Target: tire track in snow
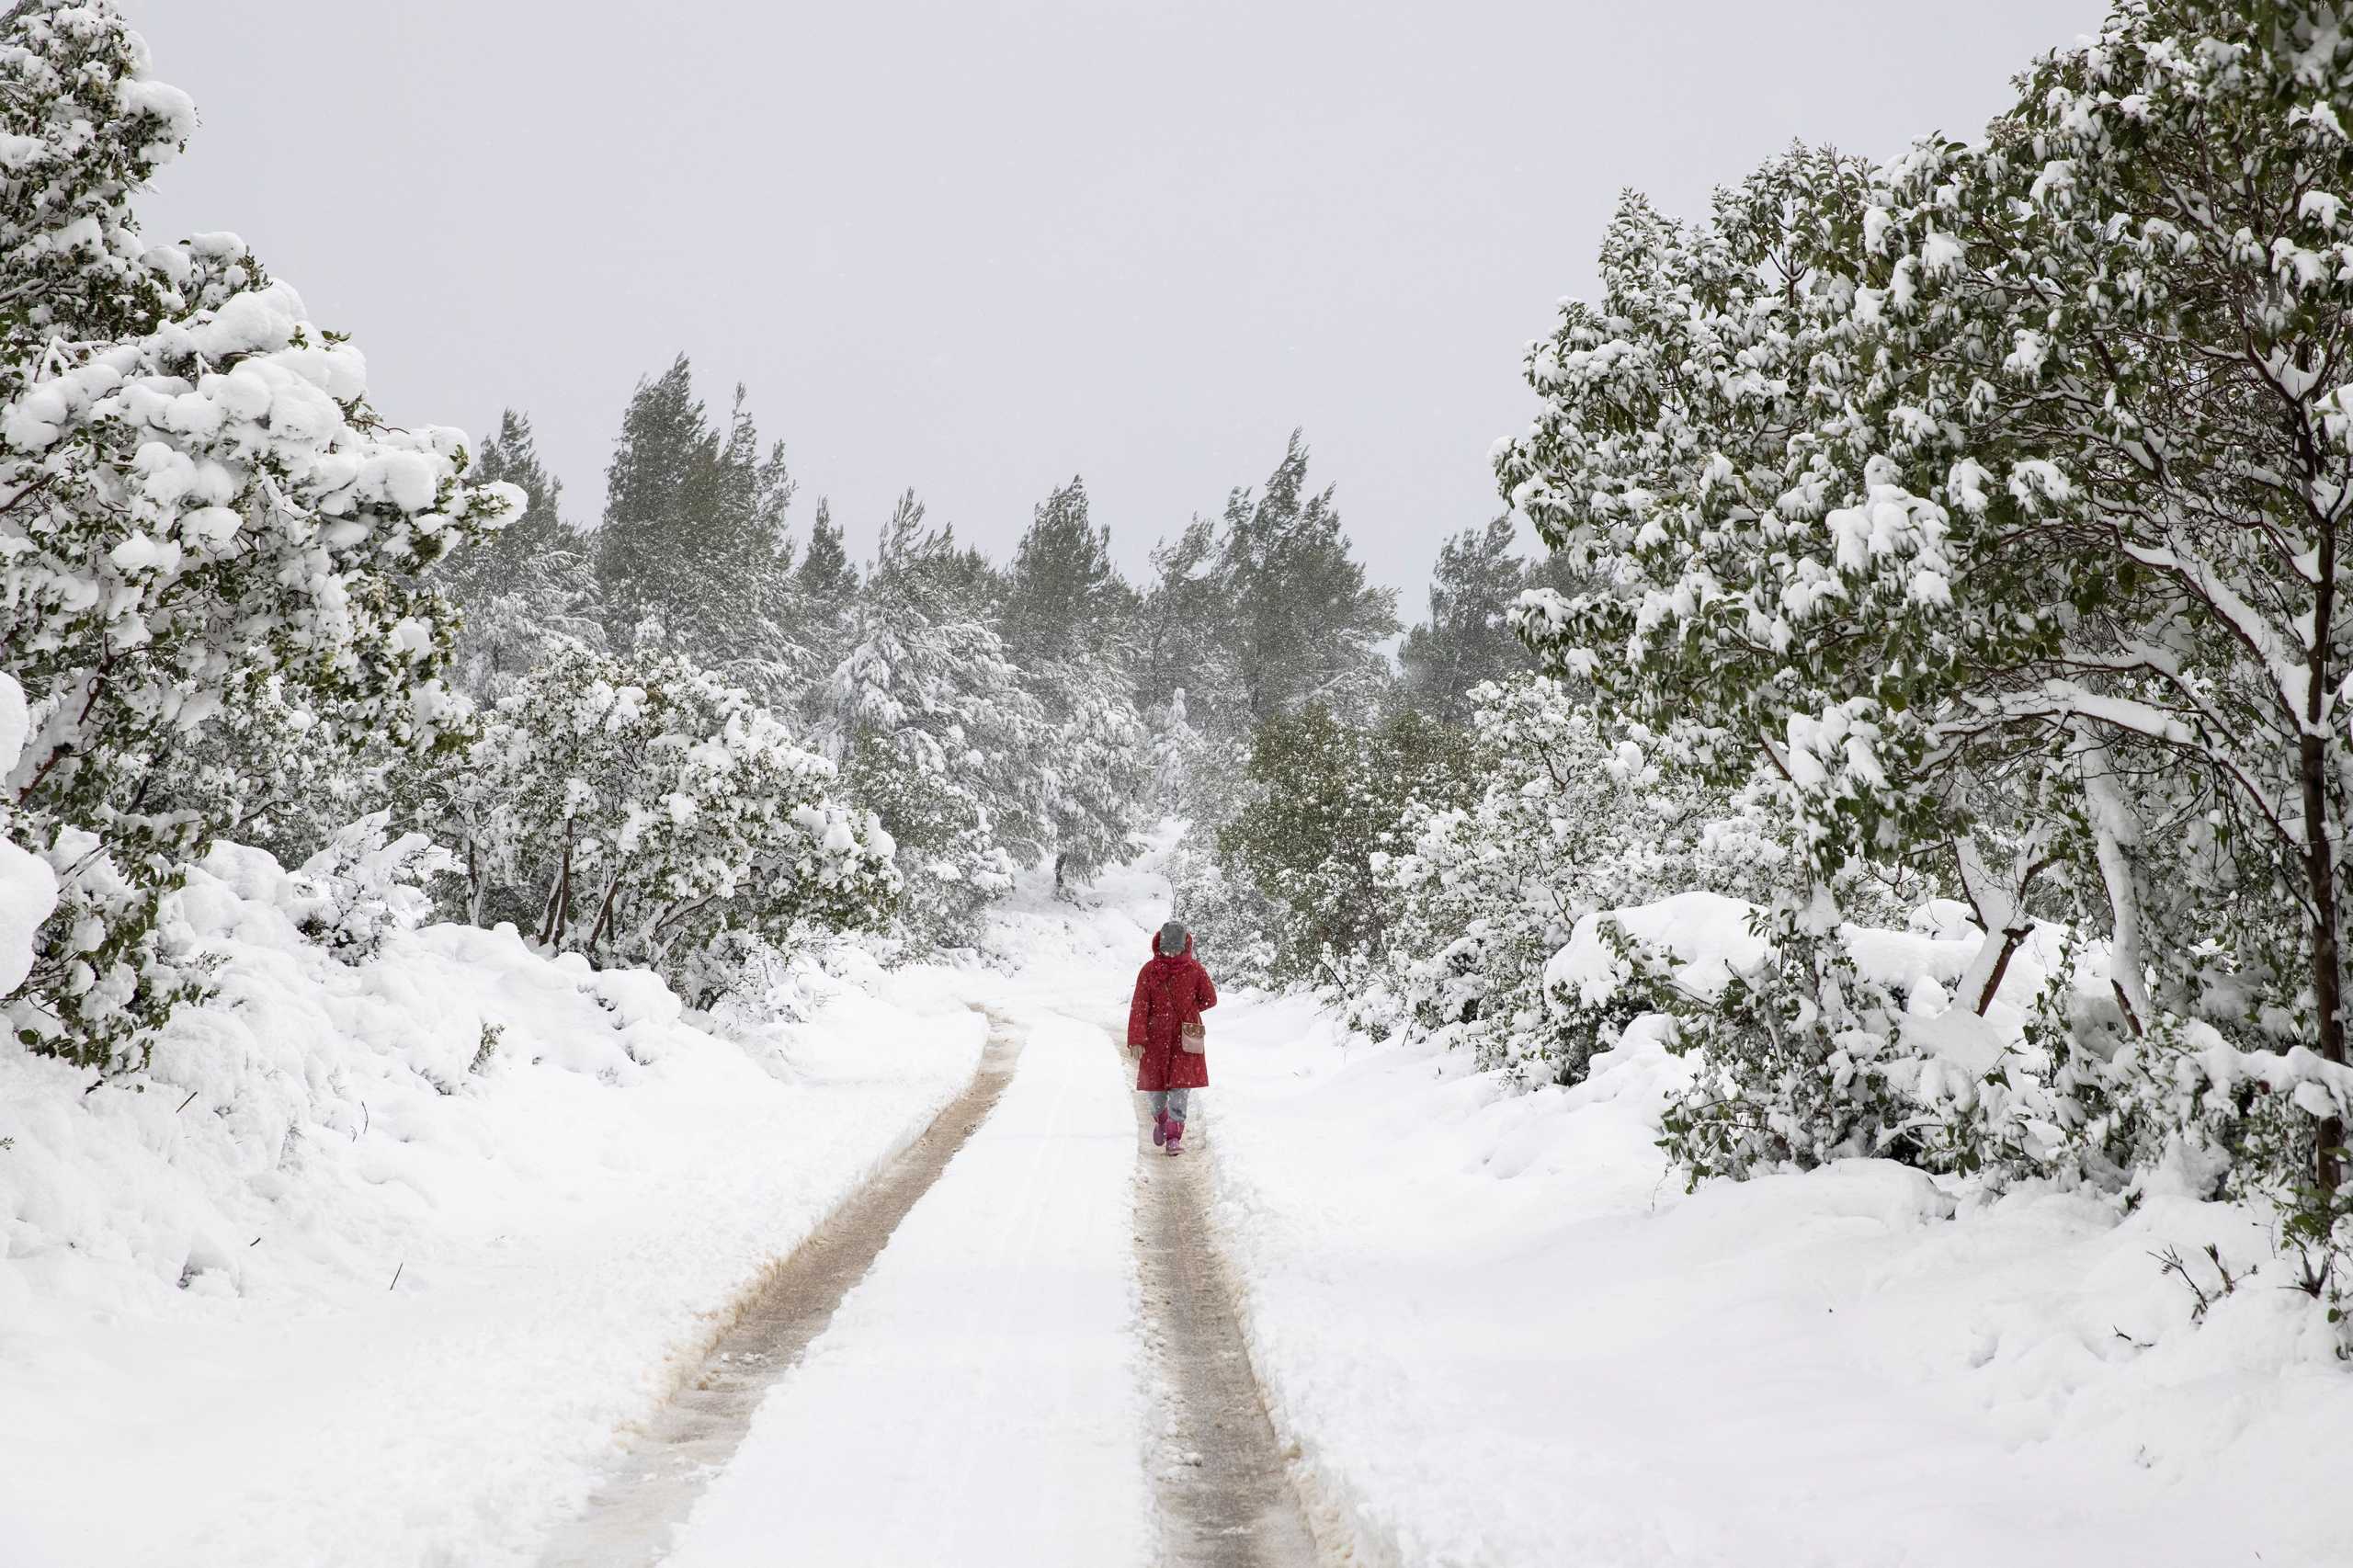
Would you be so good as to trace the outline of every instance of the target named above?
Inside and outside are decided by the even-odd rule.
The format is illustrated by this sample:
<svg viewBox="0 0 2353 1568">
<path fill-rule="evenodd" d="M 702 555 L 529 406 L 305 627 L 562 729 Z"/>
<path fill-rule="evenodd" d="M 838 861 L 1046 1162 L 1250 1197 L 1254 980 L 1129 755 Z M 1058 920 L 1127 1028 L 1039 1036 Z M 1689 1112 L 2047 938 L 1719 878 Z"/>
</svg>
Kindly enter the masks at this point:
<svg viewBox="0 0 2353 1568">
<path fill-rule="evenodd" d="M 826 1327 L 844 1297 L 867 1273 L 900 1223 L 993 1110 L 1014 1074 L 1023 1037 L 1004 1016 L 989 1011 L 990 1031 L 974 1079 L 908 1148 L 848 1199 L 742 1299 L 735 1317 L 693 1372 L 613 1462 L 581 1514 L 556 1531 L 540 1559 L 540 1568 L 650 1568 L 663 1561 L 699 1493 L 733 1459 L 763 1397 Z"/>
<path fill-rule="evenodd" d="M 1188 1153 L 1171 1160 L 1145 1141 L 1138 1158 L 1136 1219 L 1145 1336 L 1154 1353 L 1165 1417 L 1153 1479 L 1161 1518 L 1160 1562 L 1166 1568 L 1313 1568 L 1321 1560 L 1245 1350 L 1234 1295 L 1209 1221 L 1205 1155 L 1188 1129 Z M 1137 1122 L 1148 1137 L 1150 1119 L 1145 1100 L 1138 1096 Z"/>
</svg>

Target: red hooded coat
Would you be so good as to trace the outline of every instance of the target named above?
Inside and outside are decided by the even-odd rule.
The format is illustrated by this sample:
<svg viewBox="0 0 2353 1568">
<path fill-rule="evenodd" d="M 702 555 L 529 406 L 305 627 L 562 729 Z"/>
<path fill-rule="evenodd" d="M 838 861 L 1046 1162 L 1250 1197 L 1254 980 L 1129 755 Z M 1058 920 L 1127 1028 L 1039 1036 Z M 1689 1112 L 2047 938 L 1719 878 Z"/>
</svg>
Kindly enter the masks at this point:
<svg viewBox="0 0 2353 1568">
<path fill-rule="evenodd" d="M 1129 1046 L 1141 1051 L 1136 1087 L 1140 1090 L 1205 1087 L 1209 1083 L 1205 1055 L 1184 1052 L 1177 1042 L 1180 1024 L 1199 1021 L 1201 1013 L 1216 1004 L 1216 990 L 1206 970 L 1194 956 L 1192 940 L 1188 933 L 1183 953 L 1172 956 L 1160 952 L 1157 934 L 1153 938 L 1153 957 L 1139 972 L 1131 1005 L 1128 1035 Z"/>
</svg>

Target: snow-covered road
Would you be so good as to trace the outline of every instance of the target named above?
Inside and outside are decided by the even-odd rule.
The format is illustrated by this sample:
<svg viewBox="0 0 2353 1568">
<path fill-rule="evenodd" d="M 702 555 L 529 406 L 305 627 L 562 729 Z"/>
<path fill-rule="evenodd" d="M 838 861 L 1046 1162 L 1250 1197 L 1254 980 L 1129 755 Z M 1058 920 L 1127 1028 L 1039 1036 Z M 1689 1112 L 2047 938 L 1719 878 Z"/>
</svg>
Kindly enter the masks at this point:
<svg viewBox="0 0 2353 1568">
<path fill-rule="evenodd" d="M 676 1568 L 739 1568 L 777 1559 L 828 1564 L 1066 1564 L 1114 1568 L 1147 1559 L 1150 1507 L 1142 1464 L 1148 1420 L 1136 1349 L 1132 1191 L 1136 1142 L 1118 1063 L 1100 1028 L 1042 1010 L 1017 1021 L 1029 1033 L 1012 1085 L 794 1370 L 761 1407 L 735 1460 L 697 1505 L 670 1562 Z"/>
</svg>

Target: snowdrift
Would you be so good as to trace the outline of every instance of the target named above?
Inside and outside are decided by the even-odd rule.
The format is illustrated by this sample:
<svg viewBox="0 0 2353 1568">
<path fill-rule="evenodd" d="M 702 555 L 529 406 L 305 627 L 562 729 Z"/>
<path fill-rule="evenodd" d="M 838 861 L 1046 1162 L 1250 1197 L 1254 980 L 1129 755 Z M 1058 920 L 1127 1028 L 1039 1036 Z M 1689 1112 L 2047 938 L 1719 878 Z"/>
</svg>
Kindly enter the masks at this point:
<svg viewBox="0 0 2353 1568">
<path fill-rule="evenodd" d="M 717 1331 L 716 1312 L 922 1127 L 971 1076 L 985 1027 L 931 971 L 827 983 L 812 1021 L 742 1043 L 707 1033 L 653 974 L 538 957 L 512 931 L 440 926 L 393 935 L 377 958 L 347 966 L 297 929 L 313 892 L 259 851 L 220 846 L 178 898 L 178 919 L 219 960 L 216 998 L 174 1020 L 144 1072 L 112 1080 L 17 1051 L 0 1052 L 0 1559 L 8 1564 L 494 1562 L 525 1551 L 544 1521 L 576 1503 L 593 1461 Z"/>
<path fill-rule="evenodd" d="M 2347 1562 L 2336 1458 L 2353 1444 L 2353 1378 L 2318 1310 L 2273 1258 L 2266 1214 L 2154 1187 L 2129 1217 L 2100 1197 L 2029 1183 L 2002 1195 L 1876 1159 L 1687 1191 L 1656 1146 L 1661 1108 L 1691 1073 L 1639 1018 L 1579 1085 L 1522 1091 L 1441 1047 L 1370 1043 L 1307 1000 L 1238 1000 L 1221 1011 L 1219 1085 L 1203 1108 L 1222 1240 L 1241 1280 L 1252 1358 L 1324 1526 L 1365 1564 L 1483 1568 L 1543 1562 L 1810 1568 Z M 1959 1071 L 1977 1070 L 2019 1019 L 2006 1001 L 1985 1019 L 1945 1002 L 1975 942 L 1933 908 L 1909 932 L 1847 930 L 1859 967 L 1911 998 L 1906 1035 Z M 1683 983 L 1703 991 L 1744 954 L 1745 905 L 1699 893 L 1619 915 L 1630 933 L 1671 950 Z M 1610 951 L 1582 928 L 1547 978 L 1608 984 Z M 2052 954 L 2040 936 L 2019 953 L 2004 996 L 2031 997 Z M 2210 1307 L 2157 1259 L 2181 1256 Z M 2237 1285 L 2227 1290 L 2203 1250 L 2211 1244 Z"/>
</svg>

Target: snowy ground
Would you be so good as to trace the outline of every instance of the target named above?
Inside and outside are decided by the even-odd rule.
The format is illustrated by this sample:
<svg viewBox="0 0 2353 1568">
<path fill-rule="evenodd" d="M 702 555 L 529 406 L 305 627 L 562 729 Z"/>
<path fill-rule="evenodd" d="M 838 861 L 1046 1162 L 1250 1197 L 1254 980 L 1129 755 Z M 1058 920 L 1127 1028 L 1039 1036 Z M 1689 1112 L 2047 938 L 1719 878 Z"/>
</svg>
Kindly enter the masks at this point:
<svg viewBox="0 0 2353 1568">
<path fill-rule="evenodd" d="M 2241 1210 L 2159 1199 L 2123 1224 L 2090 1200 L 2046 1192 L 1961 1205 L 1916 1173 L 1875 1161 L 1684 1194 L 1652 1146 L 1657 1090 L 1678 1065 L 1649 1046 L 1604 1056 L 1588 1085 L 1510 1096 L 1442 1054 L 1340 1042 L 1305 1004 L 1242 1004 L 1221 1010 L 1213 1150 L 1220 1231 L 1244 1275 L 1254 1358 L 1279 1430 L 1302 1448 L 1309 1491 L 1367 1564 L 1899 1568 L 2353 1563 L 2340 1457 L 2353 1449 L 2353 1382 L 2303 1297 L 2279 1289 L 2262 1233 Z M 2193 1258 L 2207 1241 L 2263 1272 L 2192 1329 L 2190 1294 L 2148 1256 L 2170 1244 Z"/>
<path fill-rule="evenodd" d="M 438 926 L 402 939 L 378 962 L 345 969 L 293 935 L 274 865 L 230 854 L 196 888 L 196 911 L 229 956 L 222 1003 L 176 1027 L 144 1084 L 85 1091 L 87 1074 L 0 1051 L 0 1565 L 25 1568 L 524 1563 L 550 1522 L 575 1506 L 619 1428 L 653 1408 L 709 1339 L 734 1295 L 914 1134 L 971 1074 L 985 1027 L 934 970 L 844 991 L 812 1021 L 747 1049 L 692 1028 L 651 977 L 540 960 L 510 936 Z M 496 1051 L 474 1072 L 484 1021 L 503 1026 Z"/>
<path fill-rule="evenodd" d="M 1112 876 L 1085 912 L 1029 892 L 998 914 L 990 968 L 869 976 L 804 1025 L 747 1049 L 694 1029 L 658 986 L 532 958 L 512 937 L 436 927 L 349 970 L 294 938 L 270 868 L 229 855 L 193 902 L 230 956 L 223 1002 L 174 1035 L 142 1094 L 14 1054 L 0 1060 L 0 1537 L 5 1568 L 523 1564 L 710 1338 L 730 1301 L 950 1099 L 973 1069 L 984 1006 L 1027 1038 L 1005 1097 L 907 1215 L 687 1518 L 678 1568 L 767 1562 L 1138 1564 L 1155 1550 L 1153 1470 L 1169 1432 L 1139 1322 L 1131 1116 L 1112 1036 L 1166 888 L 1147 870 Z M 1877 1162 L 1683 1194 L 1653 1147 L 1658 1097 L 1681 1065 L 1646 1045 L 1603 1055 L 1589 1085 L 1518 1096 L 1443 1053 L 1347 1042 L 1307 1003 L 1233 996 L 1212 1017 L 1212 1079 L 1195 1122 L 1256 1375 L 1327 1549 L 1364 1566 L 1573 1563 L 1581 1568 L 2077 1568 L 2348 1563 L 2338 1471 L 2353 1442 L 2353 1385 L 2306 1302 L 2279 1288 L 2260 1226 L 2240 1210 L 2156 1199 L 2125 1222 L 2086 1198 L 2025 1191 L 1991 1204 Z M 2192 1328 L 2189 1294 L 2147 1255 L 2214 1244 L 2250 1280 Z M 502 1024 L 497 1051 L 475 1071 L 483 1023 Z"/>
<path fill-rule="evenodd" d="M 1144 1410 L 1132 1331 L 1136 1313 L 1131 1199 L 1137 1140 L 1117 1061 L 1102 1028 L 1040 1012 L 1023 1021 L 1028 1036 L 1013 1081 L 995 1110 L 915 1210 L 798 1369 L 767 1398 L 733 1464 L 701 1501 L 671 1562 L 677 1568 L 744 1568 L 789 1545 L 793 1560 L 846 1568 L 874 1563 L 1138 1565 L 1145 1560 Z"/>
</svg>

